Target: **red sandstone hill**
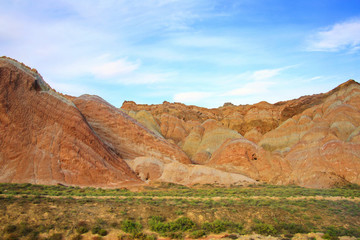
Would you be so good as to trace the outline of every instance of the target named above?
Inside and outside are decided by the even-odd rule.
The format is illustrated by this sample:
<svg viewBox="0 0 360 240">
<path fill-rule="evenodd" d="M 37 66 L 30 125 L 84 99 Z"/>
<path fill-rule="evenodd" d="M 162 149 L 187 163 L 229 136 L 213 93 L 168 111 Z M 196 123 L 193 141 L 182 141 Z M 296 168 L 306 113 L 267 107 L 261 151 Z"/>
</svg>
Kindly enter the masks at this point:
<svg viewBox="0 0 360 240">
<path fill-rule="evenodd" d="M 355 183 L 360 184 L 360 85 L 351 79 L 330 92 L 272 104 L 261 102 L 257 104 L 236 106 L 229 103 L 220 108 L 210 109 L 165 102 L 158 105 L 139 105 L 134 102 L 125 101 L 121 109 L 116 108 L 99 97 L 87 95 L 76 97 L 62 95 L 51 89 L 37 72 L 14 60 L 2 57 L 0 61 L 0 182 L 22 182 L 87 186 L 118 187 L 157 181 L 171 182 L 189 185 L 197 183 L 243 184 L 252 183 L 256 180 L 277 184 L 295 184 L 308 187 L 330 187 L 336 184 Z"/>
<path fill-rule="evenodd" d="M 120 156 L 113 151 L 99 138 L 75 105 L 70 101 L 54 91 L 47 85 L 39 74 L 12 60 L 1 58 L 0 64 L 0 182 L 26 182 L 44 184 L 55 184 L 59 183 L 75 185 L 110 186 L 120 186 L 128 182 L 141 182 Z"/>
</svg>

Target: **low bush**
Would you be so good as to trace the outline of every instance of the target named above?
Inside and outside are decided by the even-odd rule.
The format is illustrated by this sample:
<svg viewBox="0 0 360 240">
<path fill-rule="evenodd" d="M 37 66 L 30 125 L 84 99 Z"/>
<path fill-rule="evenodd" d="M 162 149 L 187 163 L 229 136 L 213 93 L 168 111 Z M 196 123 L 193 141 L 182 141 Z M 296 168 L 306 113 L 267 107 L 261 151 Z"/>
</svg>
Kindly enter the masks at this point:
<svg viewBox="0 0 360 240">
<path fill-rule="evenodd" d="M 203 230 L 196 230 L 192 232 L 191 232 L 189 236 L 192 238 L 196 239 L 202 237 L 206 235 L 206 232 Z"/>
<path fill-rule="evenodd" d="M 83 234 L 89 231 L 89 227 L 86 222 L 82 221 L 78 223 L 75 227 L 76 230 L 79 234 Z"/>
<path fill-rule="evenodd" d="M 167 233 L 180 231 L 184 232 L 191 229 L 195 226 L 195 223 L 190 219 L 186 217 L 182 217 L 172 222 L 165 222 L 165 218 L 158 216 L 154 216 L 150 218 L 148 222 L 150 229 L 151 230 L 162 234 Z"/>
<path fill-rule="evenodd" d="M 201 229 L 205 230 L 206 232 L 217 233 L 215 234 L 227 231 L 231 232 L 240 233 L 243 231 L 243 225 L 238 223 L 235 223 L 230 221 L 218 220 L 218 219 L 212 222 L 206 222 L 202 224 Z"/>
<path fill-rule="evenodd" d="M 282 231 L 285 234 L 290 234 L 303 233 L 307 233 L 311 231 L 304 226 L 299 224 L 293 223 L 280 223 L 277 228 L 278 228 L 278 231 Z"/>
<path fill-rule="evenodd" d="M 97 234 L 101 236 L 106 236 L 108 234 L 107 230 L 103 229 L 101 226 L 97 225 L 93 227 L 91 231 L 92 231 L 93 234 Z"/>
<path fill-rule="evenodd" d="M 141 231 L 143 227 L 139 222 L 137 222 L 130 220 L 124 220 L 121 224 L 121 230 L 127 233 L 137 233 L 141 232 Z"/>
<path fill-rule="evenodd" d="M 275 236 L 277 234 L 277 230 L 276 229 L 273 225 L 261 222 L 256 222 L 254 226 L 250 229 L 255 232 L 262 235 L 270 235 Z"/>
</svg>

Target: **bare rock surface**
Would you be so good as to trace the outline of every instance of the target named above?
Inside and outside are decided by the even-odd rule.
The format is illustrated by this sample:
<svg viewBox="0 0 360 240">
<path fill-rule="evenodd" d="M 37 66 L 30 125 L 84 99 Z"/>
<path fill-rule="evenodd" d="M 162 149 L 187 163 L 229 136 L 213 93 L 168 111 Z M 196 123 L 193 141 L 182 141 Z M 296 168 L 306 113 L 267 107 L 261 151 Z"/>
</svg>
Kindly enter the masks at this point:
<svg viewBox="0 0 360 240">
<path fill-rule="evenodd" d="M 173 135 L 169 134 L 163 135 L 170 140 L 173 139 L 195 163 L 210 166 L 225 171 L 242 174 L 254 179 L 279 184 L 295 184 L 307 187 L 329 187 L 337 184 L 360 183 L 360 152 L 359 148 L 360 134 L 360 87 L 357 82 L 350 80 L 326 93 L 307 96 L 297 99 L 271 104 L 264 102 L 252 105 L 242 105 L 236 106 L 229 103 L 220 108 L 212 109 L 207 109 L 176 103 L 165 102 L 160 105 L 138 105 L 133 102 L 124 102 L 122 108 L 137 111 L 145 109 L 158 119 L 161 125 L 169 126 L 169 120 L 182 128 L 181 134 Z M 190 120 L 193 123 L 190 128 L 184 128 Z M 166 112 L 167 118 L 161 117 Z"/>
<path fill-rule="evenodd" d="M 163 138 L 157 135 L 123 112 L 108 103 L 99 97 L 88 95 L 83 95 L 73 100 L 73 101 L 85 117 L 95 131 L 107 144 L 111 149 L 124 159 L 132 159 L 139 157 L 149 156 L 161 159 L 168 162 L 177 161 L 184 163 L 192 163 L 186 155 L 178 146 L 170 143 Z"/>
<path fill-rule="evenodd" d="M 126 100 L 120 110 L 97 96 L 85 95 L 78 97 L 66 96 L 56 92 L 44 81 L 37 71 L 4 56 L 0 61 L 0 182 L 26 182 L 44 184 L 60 184 L 85 186 L 116 187 L 139 184 L 150 181 L 161 181 L 190 185 L 198 183 L 237 184 L 253 183 L 257 180 L 277 184 L 292 184 L 316 188 L 329 187 L 339 184 L 355 183 L 360 184 L 360 85 L 353 80 L 348 80 L 331 91 L 273 104 L 262 102 L 252 105 L 234 105 L 228 102 L 222 107 L 211 109 L 166 102 L 156 105 L 142 105 Z"/>
<path fill-rule="evenodd" d="M 141 182 L 120 156 L 116 155 L 109 147 L 105 145 L 92 129 L 75 105 L 70 101 L 50 88 L 38 73 L 11 59 L 1 58 L 0 63 L 0 173 L 0 182 L 27 182 L 41 184 L 55 184 L 59 183 L 69 185 L 115 187 Z"/>
</svg>

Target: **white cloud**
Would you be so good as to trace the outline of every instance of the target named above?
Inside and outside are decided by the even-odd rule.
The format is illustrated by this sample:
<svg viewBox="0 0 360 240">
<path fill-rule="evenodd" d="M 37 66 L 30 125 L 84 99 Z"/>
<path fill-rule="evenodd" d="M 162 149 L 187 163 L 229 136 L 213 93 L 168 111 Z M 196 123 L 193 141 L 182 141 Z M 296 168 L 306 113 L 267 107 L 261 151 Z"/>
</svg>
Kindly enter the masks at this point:
<svg viewBox="0 0 360 240">
<path fill-rule="evenodd" d="M 232 90 L 227 92 L 222 95 L 225 96 L 240 96 L 253 95 L 263 93 L 268 91 L 268 88 L 276 83 L 272 82 L 266 81 L 268 82 L 262 81 L 254 81 L 256 82 L 251 82 L 244 85 L 243 87 Z"/>
<path fill-rule="evenodd" d="M 140 64 L 139 62 L 134 63 L 130 62 L 125 59 L 120 59 L 118 60 L 106 62 L 98 66 L 95 66 L 91 71 L 96 77 L 101 78 L 111 78 L 120 76 L 126 74 L 128 74 L 134 71 L 139 68 Z"/>
<path fill-rule="evenodd" d="M 210 97 L 214 94 L 210 92 L 184 92 L 182 93 L 178 93 L 174 95 L 173 100 L 176 102 L 189 103 L 193 103 Z"/>
<path fill-rule="evenodd" d="M 274 77 L 278 76 L 281 72 L 294 66 L 289 66 L 285 67 L 273 69 L 269 69 L 257 70 L 258 71 L 244 73 L 235 77 L 240 81 L 244 81 L 248 82 L 239 88 L 236 88 L 227 92 L 223 93 L 222 96 L 243 96 L 259 94 L 263 93 L 268 92 L 269 87 L 276 84 Z"/>
<path fill-rule="evenodd" d="M 171 78 L 177 74 L 175 73 L 170 72 L 166 73 L 158 73 L 144 72 L 142 73 L 134 73 L 130 75 L 122 77 L 116 78 L 118 79 L 111 81 L 114 83 L 118 83 L 126 85 L 141 84 L 150 84 L 168 81 Z"/>
<path fill-rule="evenodd" d="M 359 49 L 360 39 L 360 19 L 356 19 L 340 23 L 338 23 L 330 27 L 325 30 L 317 32 L 315 35 L 311 36 L 308 41 L 309 45 L 308 46 L 308 50 L 313 51 L 337 51 L 347 49 L 353 51 Z"/>
<path fill-rule="evenodd" d="M 259 70 L 254 72 L 251 77 L 254 81 L 259 81 L 271 78 L 277 75 L 282 71 L 285 69 L 283 68 L 279 68 L 275 69 L 269 69 Z"/>
</svg>

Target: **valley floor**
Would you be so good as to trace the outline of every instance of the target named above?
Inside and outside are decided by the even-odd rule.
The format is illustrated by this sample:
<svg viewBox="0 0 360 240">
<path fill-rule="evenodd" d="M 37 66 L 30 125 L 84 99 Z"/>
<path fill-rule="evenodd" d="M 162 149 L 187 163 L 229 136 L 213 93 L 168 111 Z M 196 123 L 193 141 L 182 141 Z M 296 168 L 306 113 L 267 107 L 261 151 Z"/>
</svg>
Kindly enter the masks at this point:
<svg viewBox="0 0 360 240">
<path fill-rule="evenodd" d="M 360 191 L 358 186 L 354 185 L 342 188 L 324 189 L 307 189 L 294 186 L 275 186 L 267 185 L 240 187 L 196 186 L 192 188 L 170 184 L 160 184 L 133 191 L 125 189 L 103 189 L 23 184 L 0 184 L 0 239 L 135 239 L 194 238 L 209 239 L 222 238 L 233 239 L 237 238 L 248 239 L 266 238 L 271 239 L 337 239 L 342 236 L 350 236 L 360 239 Z"/>
</svg>

